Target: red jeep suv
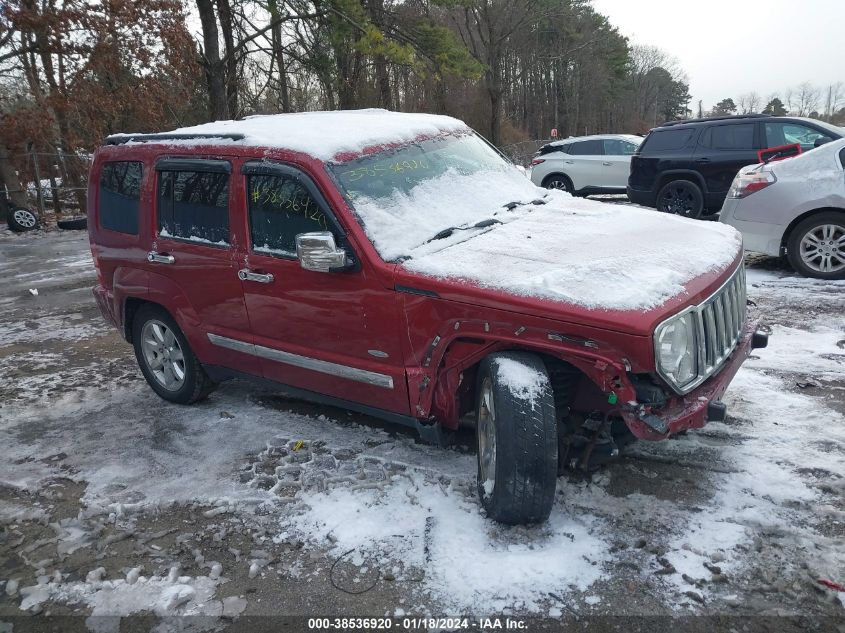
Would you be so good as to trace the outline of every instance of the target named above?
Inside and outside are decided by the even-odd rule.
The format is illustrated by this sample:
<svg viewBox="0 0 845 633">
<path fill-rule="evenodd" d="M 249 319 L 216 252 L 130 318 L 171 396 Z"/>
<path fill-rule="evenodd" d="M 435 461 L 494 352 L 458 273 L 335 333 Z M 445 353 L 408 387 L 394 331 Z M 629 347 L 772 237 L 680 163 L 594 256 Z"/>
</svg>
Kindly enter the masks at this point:
<svg viewBox="0 0 845 633">
<path fill-rule="evenodd" d="M 425 439 L 437 441 L 463 424 L 475 426 L 478 446 L 478 493 L 488 516 L 505 523 L 543 522 L 550 514 L 558 475 L 563 468 L 591 469 L 616 455 L 621 445 L 633 438 L 656 440 L 726 415 L 719 399 L 751 348 L 765 346 L 766 338 L 747 320 L 741 237 L 728 225 L 695 222 L 648 211 L 576 199 L 563 192 L 539 189 L 463 123 L 450 117 L 366 110 L 275 115 L 212 123 L 167 133 L 111 136 L 96 153 L 90 175 L 89 233 L 99 281 L 93 292 L 104 315 L 134 347 L 138 363 L 151 388 L 164 399 L 186 405 L 205 398 L 221 380 L 248 377 L 270 380 L 290 395 L 347 408 L 418 429 Z"/>
</svg>

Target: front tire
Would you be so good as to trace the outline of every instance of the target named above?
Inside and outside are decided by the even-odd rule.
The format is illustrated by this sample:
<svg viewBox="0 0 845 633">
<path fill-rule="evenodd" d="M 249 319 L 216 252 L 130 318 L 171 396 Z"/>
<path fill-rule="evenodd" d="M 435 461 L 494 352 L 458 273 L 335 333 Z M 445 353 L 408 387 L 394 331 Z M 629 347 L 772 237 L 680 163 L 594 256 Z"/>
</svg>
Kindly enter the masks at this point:
<svg viewBox="0 0 845 633">
<path fill-rule="evenodd" d="M 787 244 L 787 257 L 792 267 L 801 274 L 808 277 L 830 280 L 845 280 L 845 213 L 833 211 L 816 214 L 800 222 L 790 233 Z"/>
<path fill-rule="evenodd" d="M 216 384 L 208 377 L 189 345 L 186 338 L 174 320 L 164 309 L 154 305 L 147 304 L 141 307 L 135 315 L 132 326 L 132 337 L 136 358 L 143 375 L 152 389 L 163 399 L 179 404 L 191 404 L 205 398 L 216 388 Z"/>
<path fill-rule="evenodd" d="M 7 223 L 11 231 L 20 233 L 35 230 L 38 226 L 38 220 L 36 215 L 28 209 L 20 207 L 12 207 L 8 210 Z"/>
<path fill-rule="evenodd" d="M 674 180 L 661 187 L 657 197 L 657 209 L 662 212 L 669 213 L 692 219 L 700 218 L 704 210 L 704 200 L 702 191 L 696 184 L 688 180 Z"/>
<path fill-rule="evenodd" d="M 488 356 L 480 366 L 477 399 L 478 474 L 477 483 L 479 498 L 489 517 L 499 522 L 512 525 L 542 522 L 548 519 L 553 505 L 557 479 L 558 446 L 556 417 L 553 393 L 547 370 L 539 357 L 530 353 L 508 352 Z"/>
</svg>

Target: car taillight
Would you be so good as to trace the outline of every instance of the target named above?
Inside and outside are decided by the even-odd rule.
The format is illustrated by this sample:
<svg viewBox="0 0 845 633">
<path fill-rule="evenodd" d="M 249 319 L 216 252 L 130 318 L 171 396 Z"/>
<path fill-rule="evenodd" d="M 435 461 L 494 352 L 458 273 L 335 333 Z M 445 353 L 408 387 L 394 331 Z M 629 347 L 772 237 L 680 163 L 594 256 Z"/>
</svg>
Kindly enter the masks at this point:
<svg viewBox="0 0 845 633">
<path fill-rule="evenodd" d="M 737 199 L 746 197 L 775 183 L 777 180 L 776 176 L 771 171 L 755 171 L 757 172 L 740 173 L 736 176 L 729 190 L 727 197 Z"/>
<path fill-rule="evenodd" d="M 545 159 L 536 158 L 531 161 L 531 165 L 537 165 L 542 163 L 545 162 Z"/>
</svg>

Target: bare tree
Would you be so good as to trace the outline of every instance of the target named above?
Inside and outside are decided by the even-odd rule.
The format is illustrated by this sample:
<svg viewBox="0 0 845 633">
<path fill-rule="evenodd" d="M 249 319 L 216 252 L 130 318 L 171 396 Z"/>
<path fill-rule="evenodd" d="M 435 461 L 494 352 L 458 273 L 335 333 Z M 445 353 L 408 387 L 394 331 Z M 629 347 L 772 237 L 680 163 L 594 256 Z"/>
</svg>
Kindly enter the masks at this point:
<svg viewBox="0 0 845 633">
<path fill-rule="evenodd" d="M 760 95 L 756 92 L 752 91 L 738 97 L 737 105 L 741 114 L 749 114 L 758 112 L 762 102 Z"/>
</svg>

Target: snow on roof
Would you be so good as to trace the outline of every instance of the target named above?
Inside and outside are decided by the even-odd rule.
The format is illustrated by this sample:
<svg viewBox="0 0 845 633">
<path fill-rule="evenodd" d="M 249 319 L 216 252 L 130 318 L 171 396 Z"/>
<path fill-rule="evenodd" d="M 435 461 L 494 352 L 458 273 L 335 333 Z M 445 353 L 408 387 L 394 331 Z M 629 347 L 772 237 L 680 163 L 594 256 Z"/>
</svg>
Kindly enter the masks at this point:
<svg viewBox="0 0 845 633">
<path fill-rule="evenodd" d="M 173 130 L 170 134 L 179 135 L 243 135 L 243 139 L 223 141 L 227 144 L 278 148 L 305 153 L 321 160 L 329 160 L 341 153 L 358 153 L 368 147 L 385 144 L 410 142 L 420 137 L 430 137 L 450 132 L 469 131 L 467 125 L 458 119 L 441 115 L 393 112 L 381 108 L 343 111 L 325 111 L 253 116 L 240 120 L 217 121 Z M 181 140 L 175 144 L 209 144 L 211 139 Z M 144 142 L 139 138 L 134 142 Z"/>
</svg>

